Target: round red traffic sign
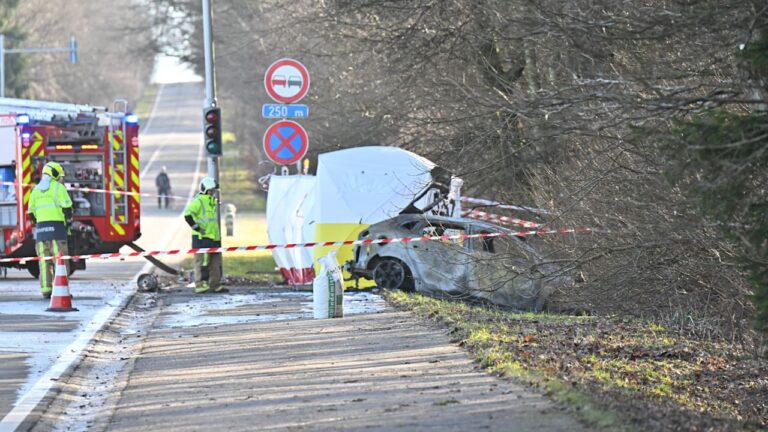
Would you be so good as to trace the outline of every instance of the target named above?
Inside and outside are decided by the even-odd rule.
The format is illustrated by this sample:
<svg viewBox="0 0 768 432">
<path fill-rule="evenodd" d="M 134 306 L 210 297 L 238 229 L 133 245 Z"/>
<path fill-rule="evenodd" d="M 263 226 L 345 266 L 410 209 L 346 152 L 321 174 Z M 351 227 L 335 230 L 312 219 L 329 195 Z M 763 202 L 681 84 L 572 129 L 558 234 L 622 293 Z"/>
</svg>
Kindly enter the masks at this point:
<svg viewBox="0 0 768 432">
<path fill-rule="evenodd" d="M 297 162 L 303 158 L 308 149 L 308 137 L 306 131 L 298 123 L 288 120 L 282 120 L 271 125 L 264 134 L 263 143 L 263 148 L 269 159 L 278 164 L 283 165 L 287 165 Z"/>
<path fill-rule="evenodd" d="M 268 68 L 265 74 L 264 81 L 265 88 L 270 97 L 277 102 L 288 104 L 297 102 L 303 98 L 308 92 L 310 84 L 310 77 L 307 69 L 301 62 L 288 58 L 284 58 L 274 62 Z"/>
</svg>

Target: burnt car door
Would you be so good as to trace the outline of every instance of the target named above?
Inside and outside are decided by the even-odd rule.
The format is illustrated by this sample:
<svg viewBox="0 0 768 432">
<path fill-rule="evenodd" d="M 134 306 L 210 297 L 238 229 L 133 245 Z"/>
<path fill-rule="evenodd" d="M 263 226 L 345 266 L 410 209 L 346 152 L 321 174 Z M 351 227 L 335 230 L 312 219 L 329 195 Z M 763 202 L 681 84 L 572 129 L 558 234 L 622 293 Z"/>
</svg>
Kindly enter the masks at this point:
<svg viewBox="0 0 768 432">
<path fill-rule="evenodd" d="M 418 291 L 434 293 L 456 293 L 466 277 L 467 265 L 470 260 L 468 239 L 460 238 L 446 239 L 415 242 L 409 250 L 414 263 L 414 272 L 417 280 L 416 287 Z M 466 225 L 458 222 L 424 220 L 417 228 L 417 235 L 434 237 L 439 236 L 461 236 L 467 233 Z"/>
<path fill-rule="evenodd" d="M 524 239 L 509 235 L 473 238 L 471 244 L 472 263 L 469 269 L 471 275 L 470 279 L 473 283 L 473 295 L 487 300 L 497 304 L 523 310 L 539 310 L 542 300 L 540 293 L 542 281 L 538 274 L 536 269 L 540 259 L 535 250 L 527 244 Z M 510 232 L 500 227 L 490 227 L 486 225 L 471 225 L 471 234 L 485 234 L 506 233 Z"/>
</svg>

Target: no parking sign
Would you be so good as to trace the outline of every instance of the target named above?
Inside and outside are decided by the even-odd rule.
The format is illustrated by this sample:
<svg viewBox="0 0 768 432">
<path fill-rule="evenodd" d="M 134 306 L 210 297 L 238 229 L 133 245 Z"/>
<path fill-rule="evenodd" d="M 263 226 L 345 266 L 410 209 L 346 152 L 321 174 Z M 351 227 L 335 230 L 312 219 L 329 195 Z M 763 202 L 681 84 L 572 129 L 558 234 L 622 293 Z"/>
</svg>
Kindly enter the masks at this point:
<svg viewBox="0 0 768 432">
<path fill-rule="evenodd" d="M 288 165 L 300 161 L 306 153 L 308 148 L 308 137 L 306 131 L 298 123 L 288 120 L 284 120 L 275 123 L 270 126 L 264 134 L 263 143 L 264 150 L 270 160 L 280 165 Z"/>
</svg>

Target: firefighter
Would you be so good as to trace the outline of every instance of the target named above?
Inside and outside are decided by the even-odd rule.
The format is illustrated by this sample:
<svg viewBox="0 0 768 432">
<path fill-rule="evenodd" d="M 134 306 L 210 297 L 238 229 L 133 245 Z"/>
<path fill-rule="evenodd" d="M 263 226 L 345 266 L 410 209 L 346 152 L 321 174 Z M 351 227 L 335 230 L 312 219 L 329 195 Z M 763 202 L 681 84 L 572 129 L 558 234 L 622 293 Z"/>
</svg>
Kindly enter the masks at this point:
<svg viewBox="0 0 768 432">
<path fill-rule="evenodd" d="M 43 168 L 41 180 L 31 192 L 28 207 L 28 217 L 35 226 L 34 235 L 36 246 L 36 253 L 40 257 L 63 255 L 68 255 L 67 241 L 68 227 L 72 221 L 72 202 L 65 185 L 63 184 L 64 170 L 60 164 L 50 161 Z M 52 287 L 56 262 L 52 260 L 39 260 L 40 270 L 39 274 L 41 293 L 44 298 L 51 298 Z M 66 265 L 69 271 L 69 261 Z"/>
<path fill-rule="evenodd" d="M 204 248 L 221 247 L 221 236 L 217 218 L 219 205 L 214 195 L 218 185 L 212 177 L 204 177 L 200 184 L 200 191 L 188 205 L 184 212 L 185 220 L 192 229 L 192 248 Z M 221 287 L 221 279 L 222 257 L 221 253 L 206 253 L 204 254 L 195 254 L 195 292 L 199 294 L 210 292 L 229 292 L 226 288 Z"/>
</svg>

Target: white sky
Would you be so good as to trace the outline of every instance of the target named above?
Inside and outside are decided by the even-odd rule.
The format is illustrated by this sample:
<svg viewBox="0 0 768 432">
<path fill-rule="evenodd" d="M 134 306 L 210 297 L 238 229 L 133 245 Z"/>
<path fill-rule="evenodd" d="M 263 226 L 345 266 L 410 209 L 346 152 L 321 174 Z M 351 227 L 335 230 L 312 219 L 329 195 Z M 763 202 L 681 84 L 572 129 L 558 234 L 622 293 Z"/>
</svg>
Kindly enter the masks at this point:
<svg viewBox="0 0 768 432">
<path fill-rule="evenodd" d="M 183 82 L 201 82 L 203 78 L 195 73 L 189 65 L 181 64 L 177 58 L 162 55 L 158 55 L 155 59 L 154 69 L 152 74 L 151 83 L 164 84 Z"/>
</svg>

